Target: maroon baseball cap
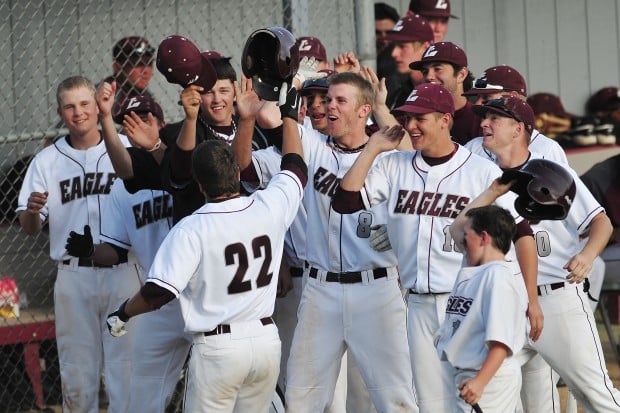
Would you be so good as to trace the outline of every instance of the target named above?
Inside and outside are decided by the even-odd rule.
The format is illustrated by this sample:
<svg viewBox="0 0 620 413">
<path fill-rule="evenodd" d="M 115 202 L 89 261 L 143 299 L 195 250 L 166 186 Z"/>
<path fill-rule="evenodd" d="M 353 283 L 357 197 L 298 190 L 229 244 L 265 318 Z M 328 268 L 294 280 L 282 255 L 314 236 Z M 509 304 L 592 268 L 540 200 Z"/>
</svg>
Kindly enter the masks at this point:
<svg viewBox="0 0 620 413">
<path fill-rule="evenodd" d="M 136 66 L 140 64 L 151 66 L 154 59 L 155 50 L 144 37 L 136 36 L 130 36 L 119 39 L 113 47 L 113 57 L 116 62 L 123 64 L 129 62 Z"/>
<path fill-rule="evenodd" d="M 150 97 L 142 95 L 136 95 L 138 96 L 133 96 L 126 99 L 119 113 L 114 116 L 114 121 L 118 124 L 122 124 L 125 115 L 134 112 L 138 114 L 143 113 L 151 113 L 161 121 L 164 122 L 164 115 L 161 106 Z"/>
<path fill-rule="evenodd" d="M 515 91 L 524 96 L 527 96 L 526 81 L 517 70 L 507 65 L 501 65 L 489 68 L 484 71 L 479 78 L 474 81 L 474 87 L 462 94 L 465 95 L 473 95 L 498 93 L 504 91 Z"/>
<path fill-rule="evenodd" d="M 412 42 L 416 41 L 425 42 L 432 42 L 434 38 L 433 32 L 427 20 L 417 15 L 402 17 L 395 25 L 392 30 L 386 33 L 385 40 L 389 42 Z"/>
<path fill-rule="evenodd" d="M 592 113 L 601 112 L 614 111 L 620 108 L 620 90 L 616 87 L 604 87 L 591 96 L 588 100 L 587 104 L 587 108 L 588 112 Z"/>
<path fill-rule="evenodd" d="M 158 47 L 156 64 L 157 68 L 166 78 L 168 82 L 186 87 L 192 84 L 200 85 L 207 91 L 213 87 L 217 80 L 217 75 L 215 70 L 209 59 L 205 58 L 191 40 L 185 37 L 177 35 L 172 35 L 165 38 Z"/>
<path fill-rule="evenodd" d="M 401 112 L 422 114 L 434 112 L 447 113 L 454 114 L 455 109 L 453 99 L 450 93 L 441 85 L 429 83 L 425 83 L 417 86 L 409 96 L 403 105 L 394 109 L 394 112 Z"/>
<path fill-rule="evenodd" d="M 327 55 L 326 50 L 324 46 L 318 38 L 309 36 L 306 36 L 297 38 L 297 42 L 299 49 L 299 55 L 300 59 L 304 57 L 313 57 L 320 61 L 327 61 Z"/>
<path fill-rule="evenodd" d="M 560 117 L 571 118 L 575 116 L 573 114 L 566 112 L 559 96 L 548 93 L 537 93 L 527 98 L 527 102 L 530 106 L 536 115 L 543 113 L 553 114 Z"/>
<path fill-rule="evenodd" d="M 503 96 L 500 98 L 491 100 L 482 105 L 473 105 L 472 110 L 483 119 L 489 111 L 505 117 L 509 117 L 523 123 L 530 134 L 531 134 L 534 128 L 535 118 L 533 110 L 525 101 L 518 97 L 514 96 Z"/>
<path fill-rule="evenodd" d="M 329 77 L 334 74 L 336 74 L 336 72 L 330 69 L 319 70 L 319 73 L 325 73 L 328 75 L 322 78 L 316 79 L 306 80 L 299 91 L 299 95 L 303 96 L 307 96 L 316 93 L 321 93 L 326 94 L 328 90 L 329 86 Z"/>
<path fill-rule="evenodd" d="M 464 51 L 458 46 L 451 42 L 439 42 L 429 46 L 424 53 L 421 60 L 412 63 L 408 66 L 414 70 L 422 70 L 425 64 L 432 62 L 443 62 L 453 64 L 457 66 L 466 67 L 468 64 L 467 57 Z"/>
<path fill-rule="evenodd" d="M 451 18 L 458 19 L 458 17 L 451 14 L 451 8 L 449 0 L 411 0 L 409 6 L 409 10 L 426 18 L 432 17 Z"/>
</svg>

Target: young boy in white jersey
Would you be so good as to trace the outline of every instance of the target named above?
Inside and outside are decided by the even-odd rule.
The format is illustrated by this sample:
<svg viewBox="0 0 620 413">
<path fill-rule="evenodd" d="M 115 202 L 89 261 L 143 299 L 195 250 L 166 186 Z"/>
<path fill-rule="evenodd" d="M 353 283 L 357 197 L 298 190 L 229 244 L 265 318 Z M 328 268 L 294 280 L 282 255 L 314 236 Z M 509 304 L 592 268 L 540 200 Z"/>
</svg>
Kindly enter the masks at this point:
<svg viewBox="0 0 620 413">
<path fill-rule="evenodd" d="M 506 259 L 516 227 L 514 219 L 506 209 L 492 205 L 484 207 L 463 210 L 450 227 L 450 232 L 456 244 L 464 255 L 466 263 L 460 270 L 448 302 L 445 319 L 437 334 L 437 350 L 440 358 L 449 362 L 454 368 L 454 384 L 459 394 L 458 407 L 461 412 L 471 412 L 472 405 L 478 404 L 484 412 L 514 412 L 519 400 L 521 382 L 520 365 L 513 355 L 521 349 L 525 342 L 527 299 L 527 293 L 521 276 Z"/>
</svg>

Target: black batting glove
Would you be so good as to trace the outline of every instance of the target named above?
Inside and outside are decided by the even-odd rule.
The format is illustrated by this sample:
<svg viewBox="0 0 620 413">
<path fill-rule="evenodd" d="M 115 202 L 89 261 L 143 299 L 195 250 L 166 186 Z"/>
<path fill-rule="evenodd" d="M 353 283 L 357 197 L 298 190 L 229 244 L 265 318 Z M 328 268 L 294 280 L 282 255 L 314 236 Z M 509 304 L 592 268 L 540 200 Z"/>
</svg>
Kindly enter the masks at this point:
<svg viewBox="0 0 620 413">
<path fill-rule="evenodd" d="M 287 91 L 284 97 L 282 91 L 279 102 L 279 107 L 281 115 L 281 119 L 284 119 L 286 117 L 293 119 L 297 123 L 299 116 L 299 109 L 301 98 L 298 93 L 294 85 L 287 89 L 285 89 L 286 83 L 283 83 L 283 89 Z"/>
<path fill-rule="evenodd" d="M 74 231 L 71 231 L 67 240 L 65 247 L 69 255 L 76 257 L 83 258 L 91 258 L 94 253 L 94 248 L 93 239 L 91 234 L 91 230 L 89 225 L 84 225 L 84 234 L 79 234 Z"/>
</svg>

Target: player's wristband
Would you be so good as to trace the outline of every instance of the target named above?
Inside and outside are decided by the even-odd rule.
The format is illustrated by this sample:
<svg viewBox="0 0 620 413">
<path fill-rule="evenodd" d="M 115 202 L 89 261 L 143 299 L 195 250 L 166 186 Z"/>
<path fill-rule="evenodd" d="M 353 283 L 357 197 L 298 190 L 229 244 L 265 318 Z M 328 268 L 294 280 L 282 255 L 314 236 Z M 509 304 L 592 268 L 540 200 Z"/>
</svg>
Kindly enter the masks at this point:
<svg viewBox="0 0 620 413">
<path fill-rule="evenodd" d="M 158 138 L 158 140 L 156 144 L 150 149 L 147 149 L 148 152 L 153 152 L 157 150 L 161 147 L 162 142 L 161 138 Z"/>
<path fill-rule="evenodd" d="M 118 308 L 117 313 L 118 316 L 121 321 L 126 322 L 130 319 L 130 317 L 125 311 L 125 307 L 128 301 L 127 299 L 126 301 L 122 303 L 120 307 Z"/>
</svg>

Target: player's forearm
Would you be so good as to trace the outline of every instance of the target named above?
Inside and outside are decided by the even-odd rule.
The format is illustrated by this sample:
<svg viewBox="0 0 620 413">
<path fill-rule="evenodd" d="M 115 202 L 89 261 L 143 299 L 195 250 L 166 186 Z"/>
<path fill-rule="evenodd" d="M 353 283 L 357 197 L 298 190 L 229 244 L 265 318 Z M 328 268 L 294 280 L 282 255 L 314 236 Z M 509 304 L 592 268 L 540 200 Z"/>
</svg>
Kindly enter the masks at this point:
<svg viewBox="0 0 620 413">
<path fill-rule="evenodd" d="M 342 179 L 340 186 L 347 191 L 360 191 L 363 187 L 367 176 L 375 160 L 379 153 L 368 146 L 366 146 Z"/>
<path fill-rule="evenodd" d="M 117 251 L 110 245 L 106 243 L 94 245 L 93 255 L 91 257 L 93 261 L 102 265 L 116 265 L 119 261 L 119 257 Z"/>
<path fill-rule="evenodd" d="M 394 116 L 391 113 L 387 105 L 385 104 L 375 104 L 375 107 L 373 109 L 373 114 L 376 122 L 381 129 L 385 126 L 393 126 L 398 124 L 398 122 Z"/>
<path fill-rule="evenodd" d="M 283 120 L 283 135 L 282 152 L 282 156 L 290 153 L 294 153 L 300 155 L 303 159 L 303 150 L 299 133 L 298 124 L 292 118 L 286 117 Z"/>
<path fill-rule="evenodd" d="M 528 301 L 531 303 L 538 300 L 537 286 L 538 266 L 538 258 L 536 245 L 533 237 L 529 236 L 523 236 L 515 241 L 515 251 L 525 284 L 528 296 Z"/>
<path fill-rule="evenodd" d="M 244 118 L 240 119 L 237 131 L 231 145 L 233 151 L 237 159 L 240 170 L 244 170 L 251 164 L 252 154 L 252 139 L 254 131 L 255 122 L 255 118 Z"/>
<path fill-rule="evenodd" d="M 22 211 L 19 215 L 19 221 L 23 232 L 29 235 L 34 235 L 41 231 L 42 227 L 42 223 L 39 214 L 33 214 L 26 211 Z"/>
<path fill-rule="evenodd" d="M 581 253 L 585 255 L 593 261 L 604 249 L 613 233 L 614 229 L 609 218 L 605 213 L 601 212 L 591 220 L 588 240 L 582 250 Z"/>
<path fill-rule="evenodd" d="M 116 173 L 121 179 L 129 179 L 133 177 L 133 167 L 131 157 L 127 149 L 119 138 L 112 116 L 110 115 L 102 117 L 101 122 L 104 140 L 107 152 Z"/>
<path fill-rule="evenodd" d="M 149 312 L 155 310 L 149 304 L 141 293 L 140 291 L 127 301 L 124 308 L 124 312 L 130 317 L 138 315 Z"/>
<path fill-rule="evenodd" d="M 280 116 L 280 111 L 278 107 L 276 102 L 266 101 L 256 115 L 256 120 L 259 126 L 264 129 L 272 129 L 284 124 Z"/>
<path fill-rule="evenodd" d="M 509 348 L 503 344 L 498 342 L 491 342 L 489 346 L 489 352 L 476 377 L 485 387 L 496 373 L 505 359 L 510 353 Z"/>
<path fill-rule="evenodd" d="M 176 141 L 176 146 L 181 150 L 186 151 L 190 151 L 196 148 L 196 128 L 197 119 L 190 118 L 186 118 L 183 123 L 180 131 Z"/>
</svg>

